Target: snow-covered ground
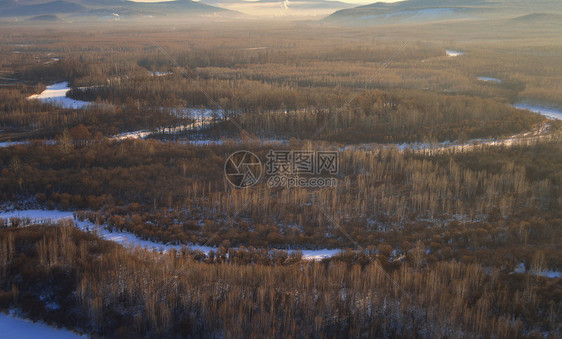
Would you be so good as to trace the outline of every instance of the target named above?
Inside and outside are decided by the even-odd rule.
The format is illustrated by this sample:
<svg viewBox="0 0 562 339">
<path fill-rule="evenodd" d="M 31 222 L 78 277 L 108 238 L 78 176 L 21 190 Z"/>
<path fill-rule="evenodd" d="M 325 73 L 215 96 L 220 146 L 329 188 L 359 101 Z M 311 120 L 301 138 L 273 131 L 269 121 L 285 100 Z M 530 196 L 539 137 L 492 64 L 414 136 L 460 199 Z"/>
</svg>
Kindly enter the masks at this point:
<svg viewBox="0 0 562 339">
<path fill-rule="evenodd" d="M 172 114 L 178 117 L 183 118 L 190 118 L 202 120 L 210 119 L 215 118 L 221 118 L 224 116 L 224 112 L 222 109 L 202 108 L 165 108 L 163 107 L 160 109 L 169 111 Z"/>
<path fill-rule="evenodd" d="M 528 110 L 545 116 L 551 119 L 562 120 L 562 110 L 558 109 L 556 109 L 544 106 L 534 105 L 521 102 L 513 105 L 515 108 Z"/>
<path fill-rule="evenodd" d="M 499 83 L 503 82 L 499 79 L 491 77 L 486 77 L 480 76 L 478 77 L 477 78 L 477 79 L 482 81 L 489 82 L 495 82 Z"/>
<path fill-rule="evenodd" d="M 463 52 L 450 50 L 446 50 L 446 55 L 450 57 L 454 57 L 466 54 Z"/>
<path fill-rule="evenodd" d="M 320 250 L 301 250 L 304 259 L 307 260 L 320 260 L 325 258 L 329 258 L 342 251 L 341 249 L 322 249 Z M 293 250 L 287 252 L 290 252 L 288 253 L 294 252 Z"/>
<path fill-rule="evenodd" d="M 155 71 L 157 72 L 148 71 L 149 75 L 156 77 L 160 77 L 170 75 L 174 73 L 172 72 L 163 72 Z"/>
<path fill-rule="evenodd" d="M 0 337 L 8 339 L 35 339 L 39 338 L 48 339 L 63 339 L 88 338 L 85 336 L 81 336 L 67 329 L 58 329 L 40 322 L 33 322 L 29 320 L 18 318 L 12 315 L 8 315 L 0 312 Z"/>
<path fill-rule="evenodd" d="M 261 47 L 255 47 L 245 48 L 239 49 L 242 51 L 246 51 L 263 50 L 268 49 L 268 47 L 263 46 Z"/>
<path fill-rule="evenodd" d="M 542 271 L 539 275 L 543 277 L 550 278 L 562 278 L 562 273 L 558 271 L 548 270 L 546 271 Z M 533 272 L 532 274 L 534 274 Z"/>
<path fill-rule="evenodd" d="M 151 134 L 156 133 L 161 131 L 166 133 L 173 134 L 188 130 L 192 131 L 196 130 L 200 130 L 213 123 L 214 119 L 223 117 L 223 111 L 219 109 L 197 108 L 160 108 L 163 110 L 167 110 L 178 117 L 195 119 L 194 123 L 166 128 L 161 128 L 153 130 L 142 130 L 123 133 L 113 136 L 114 139 L 122 140 L 125 139 L 143 139 L 147 137 Z"/>
<path fill-rule="evenodd" d="M 111 232 L 103 227 L 99 227 L 88 221 L 80 221 L 74 219 L 73 211 L 45 210 L 16 210 L 7 212 L 0 212 L 0 219 L 8 219 L 12 218 L 29 219 L 35 223 L 43 223 L 60 221 L 65 219 L 72 220 L 80 230 L 94 232 L 103 239 L 112 241 L 127 246 L 136 246 L 148 249 L 161 250 L 166 251 L 173 248 L 180 249 L 182 245 L 169 245 L 156 242 L 143 240 L 131 233 L 127 232 Z M 193 249 L 200 249 L 207 253 L 212 247 L 193 246 Z"/>
<path fill-rule="evenodd" d="M 228 143 L 235 143 L 237 144 L 246 143 L 249 141 L 244 141 L 240 139 L 227 139 L 223 140 L 205 139 L 199 139 L 195 140 L 181 140 L 175 142 L 194 145 L 198 146 L 221 145 Z M 264 145 L 286 145 L 290 142 L 288 140 L 274 139 L 256 139 L 255 142 Z"/>
<path fill-rule="evenodd" d="M 56 221 L 61 220 L 67 218 L 73 219 L 73 214 L 72 212 L 53 210 L 13 210 L 11 211 L 0 211 L 0 219 L 21 218 L 27 218 L 35 220 L 38 219 L 50 219 Z"/>
<path fill-rule="evenodd" d="M 207 254 L 211 251 L 217 251 L 216 247 L 196 245 L 177 245 L 167 244 L 141 239 L 137 236 L 129 232 L 111 232 L 103 226 L 99 227 L 91 222 L 75 220 L 72 211 L 46 210 L 16 210 L 7 212 L 6 211 L 0 212 L 0 219 L 8 219 L 12 218 L 29 219 L 35 223 L 44 223 L 60 221 L 64 219 L 73 220 L 76 227 L 84 231 L 93 232 L 103 239 L 115 242 L 124 246 L 133 247 L 139 247 L 150 250 L 166 252 L 172 249 L 180 250 L 184 246 L 192 250 L 199 250 Z M 330 257 L 342 250 L 336 249 L 321 249 L 319 250 L 302 250 L 303 258 L 309 260 L 318 260 L 324 258 Z M 289 253 L 298 250 L 290 250 Z"/>
<path fill-rule="evenodd" d="M 143 139 L 150 135 L 151 134 L 155 133 L 155 131 L 149 130 L 138 130 L 140 131 L 135 131 L 122 133 L 114 136 L 111 138 L 119 140 L 130 139 Z"/>
<path fill-rule="evenodd" d="M 22 141 L 20 142 L 0 142 L 0 148 L 3 147 L 9 147 L 17 145 L 23 145 L 28 143 L 29 142 Z"/>
<path fill-rule="evenodd" d="M 32 100 L 35 99 L 43 101 L 41 102 L 49 103 L 65 108 L 77 109 L 84 108 L 90 105 L 92 103 L 84 101 L 76 100 L 66 97 L 67 93 L 70 89 L 67 82 L 61 82 L 48 86 L 42 93 L 29 96 L 28 99 Z"/>
<path fill-rule="evenodd" d="M 551 270 L 543 270 L 545 271 L 541 271 L 538 275 L 542 277 L 551 278 L 549 279 L 558 278 L 562 278 L 562 272 Z M 522 262 L 517 265 L 512 273 L 520 274 L 524 274 L 526 271 L 525 264 Z M 529 273 L 536 276 L 538 274 L 537 273 L 530 269 Z"/>
<path fill-rule="evenodd" d="M 507 138 L 501 139 L 472 139 L 462 143 L 458 141 L 447 141 L 436 143 L 413 143 L 391 144 L 369 144 L 350 145 L 340 148 L 340 150 L 358 149 L 367 150 L 385 148 L 395 148 L 401 151 L 411 150 L 409 151 L 422 152 L 429 151 L 433 153 L 448 152 L 448 151 L 465 152 L 470 151 L 476 148 L 484 146 L 509 146 L 525 144 L 547 137 L 548 125 L 544 124 L 538 130 L 517 134 Z"/>
</svg>

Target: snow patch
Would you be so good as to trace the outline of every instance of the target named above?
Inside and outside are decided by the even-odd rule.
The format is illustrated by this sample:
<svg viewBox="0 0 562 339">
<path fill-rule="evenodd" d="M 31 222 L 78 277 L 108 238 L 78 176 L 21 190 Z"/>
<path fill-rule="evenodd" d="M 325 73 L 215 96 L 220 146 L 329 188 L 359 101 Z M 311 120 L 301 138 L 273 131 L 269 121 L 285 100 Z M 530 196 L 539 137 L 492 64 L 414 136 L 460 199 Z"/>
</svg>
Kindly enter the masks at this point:
<svg viewBox="0 0 562 339">
<path fill-rule="evenodd" d="M 554 278 L 562 278 L 562 273 L 558 271 L 549 270 L 547 271 L 543 271 L 539 274 L 540 276 L 553 279 Z"/>
<path fill-rule="evenodd" d="M 562 110 L 552 108 L 544 106 L 534 105 L 522 102 L 513 105 L 514 108 L 528 110 L 545 116 L 551 119 L 560 120 L 562 120 Z"/>
<path fill-rule="evenodd" d="M 502 83 L 502 80 L 496 78 L 490 77 L 484 77 L 480 76 L 476 79 L 487 82 L 491 82 Z"/>
<path fill-rule="evenodd" d="M 466 54 L 463 52 L 450 50 L 446 50 L 446 55 L 450 57 L 455 57 L 460 56 Z"/>
<path fill-rule="evenodd" d="M 529 273 L 530 275 L 537 276 L 537 275 L 543 277 L 552 279 L 557 278 L 562 278 L 562 272 L 558 271 L 550 270 L 544 270 L 537 274 L 534 270 L 530 270 Z M 525 264 L 522 262 L 517 265 L 512 273 L 519 274 L 524 274 L 526 271 Z"/>
<path fill-rule="evenodd" d="M 39 219 L 48 219 L 56 221 L 68 218 L 73 219 L 73 214 L 72 212 L 53 210 L 14 210 L 12 211 L 4 211 L 0 212 L 0 219 L 21 218 L 26 218 L 34 220 Z"/>
<path fill-rule="evenodd" d="M 163 108 L 162 106 L 161 110 L 167 110 L 174 115 L 181 118 L 190 118 L 195 120 L 194 122 L 189 124 L 166 128 L 159 128 L 151 130 L 142 130 L 123 133 L 113 136 L 113 139 L 123 140 L 126 139 L 143 139 L 152 134 L 162 132 L 170 134 L 174 134 L 186 131 L 191 131 L 204 129 L 211 124 L 218 118 L 223 117 L 224 113 L 222 109 L 176 108 Z"/>
<path fill-rule="evenodd" d="M 321 249 L 319 250 L 300 250 L 301 251 L 303 255 L 303 259 L 308 260 L 321 260 L 325 258 L 329 258 L 343 251 L 342 249 Z M 288 250 L 289 254 L 298 250 Z"/>
<path fill-rule="evenodd" d="M 6 338 L 31 339 L 42 338 L 46 339 L 87 338 L 87 336 L 82 336 L 67 329 L 58 329 L 40 322 L 35 322 L 10 315 L 0 313 L 0 321 L 1 337 Z"/>
<path fill-rule="evenodd" d="M 172 72 L 162 72 L 156 71 L 154 72 L 150 71 L 148 72 L 151 76 L 156 77 L 160 77 L 164 76 L 171 75 L 174 73 Z"/>
<path fill-rule="evenodd" d="M 6 147 L 10 147 L 12 146 L 28 144 L 28 142 L 0 142 L 0 148 Z"/>
<path fill-rule="evenodd" d="M 68 85 L 68 82 L 62 82 L 47 86 L 46 90 L 39 94 L 35 94 L 28 97 L 29 100 L 40 100 L 45 103 L 56 105 L 63 108 L 79 109 L 84 108 L 92 104 L 90 102 L 82 101 L 69 98 L 66 95 L 70 88 Z"/>
<path fill-rule="evenodd" d="M 245 48 L 239 49 L 242 51 L 247 51 L 260 50 L 264 50 L 268 48 L 269 47 L 262 46 L 264 47 L 255 47 Z"/>
</svg>

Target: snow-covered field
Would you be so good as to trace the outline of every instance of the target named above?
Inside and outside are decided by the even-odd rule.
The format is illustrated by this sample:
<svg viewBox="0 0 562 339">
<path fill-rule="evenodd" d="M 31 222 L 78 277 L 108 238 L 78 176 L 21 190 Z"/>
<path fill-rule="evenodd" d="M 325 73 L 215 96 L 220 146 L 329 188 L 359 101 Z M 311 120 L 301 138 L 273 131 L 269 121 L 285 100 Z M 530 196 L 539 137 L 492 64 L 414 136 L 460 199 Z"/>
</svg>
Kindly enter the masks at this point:
<svg viewBox="0 0 562 339">
<path fill-rule="evenodd" d="M 8 315 L 0 312 L 0 337 L 8 339 L 36 339 L 40 338 L 47 339 L 63 339 L 88 338 L 85 336 L 81 336 L 67 329 L 58 329 L 40 322 L 33 322 L 29 320 L 18 318 L 12 315 Z"/>
<path fill-rule="evenodd" d="M 551 119 L 562 120 L 562 110 L 552 108 L 544 106 L 534 105 L 521 102 L 514 105 L 512 106 L 519 109 L 525 109 L 545 116 Z"/>
<path fill-rule="evenodd" d="M 66 97 L 67 93 L 70 89 L 67 82 L 61 82 L 48 86 L 42 93 L 29 96 L 28 99 L 32 100 L 35 99 L 43 101 L 41 102 L 49 103 L 65 108 L 77 109 L 84 108 L 91 104 L 90 102 L 76 100 Z"/>
</svg>

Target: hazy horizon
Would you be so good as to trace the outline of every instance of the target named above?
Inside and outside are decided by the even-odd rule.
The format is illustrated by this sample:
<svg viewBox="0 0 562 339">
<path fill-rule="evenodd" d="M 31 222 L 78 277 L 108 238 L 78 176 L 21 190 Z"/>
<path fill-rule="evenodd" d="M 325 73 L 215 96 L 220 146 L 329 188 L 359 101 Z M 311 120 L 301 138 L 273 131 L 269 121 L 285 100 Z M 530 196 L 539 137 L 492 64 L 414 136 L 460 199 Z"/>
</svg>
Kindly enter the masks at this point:
<svg viewBox="0 0 562 339">
<path fill-rule="evenodd" d="M 367 0 L 323 0 L 329 2 L 344 2 L 352 4 L 362 5 L 380 2 L 392 3 L 402 1 L 409 1 L 407 0 L 377 0 L 373 1 Z M 134 2 L 151 3 L 165 2 L 176 1 L 174 0 L 129 0 Z M 239 3 L 247 3 L 249 4 L 254 3 L 258 3 L 261 1 L 257 0 L 253 1 L 254 0 L 240 0 Z M 198 2 L 205 2 L 205 0 L 192 0 Z M 285 1 L 278 1 L 278 3 L 282 3 Z M 221 1 L 216 1 L 219 2 Z"/>
</svg>

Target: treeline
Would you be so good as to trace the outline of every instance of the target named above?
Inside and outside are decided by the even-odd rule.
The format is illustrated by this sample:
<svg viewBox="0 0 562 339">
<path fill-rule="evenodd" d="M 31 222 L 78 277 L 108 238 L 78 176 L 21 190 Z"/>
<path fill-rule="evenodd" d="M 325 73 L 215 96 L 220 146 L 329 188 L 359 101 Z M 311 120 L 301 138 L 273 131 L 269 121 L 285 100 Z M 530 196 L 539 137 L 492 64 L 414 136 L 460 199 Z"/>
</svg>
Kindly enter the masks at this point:
<svg viewBox="0 0 562 339">
<path fill-rule="evenodd" d="M 561 308 L 560 297 L 562 290 L 559 279 L 554 281 L 527 275 L 509 275 L 497 270 L 487 273 L 485 268 L 476 264 L 461 264 L 454 261 L 415 264 L 416 258 L 423 258 L 423 252 L 409 254 L 410 260 L 395 268 L 386 268 L 367 256 L 364 260 L 348 261 L 342 256 L 316 263 L 298 260 L 267 264 L 243 264 L 230 260 L 208 263 L 197 259 L 194 253 L 172 251 L 160 256 L 140 250 L 128 250 L 67 226 L 32 228 L 0 230 L 0 309 L 19 308 L 27 317 L 76 329 L 97 336 L 120 338 L 147 337 L 364 337 L 453 337 L 480 336 L 504 338 L 558 336 Z"/>
<path fill-rule="evenodd" d="M 544 119 L 538 115 L 530 114 L 490 100 L 460 96 L 443 95 L 426 92 L 396 90 L 391 92 L 377 91 L 370 91 L 362 93 L 355 98 L 353 103 L 323 110 L 319 109 L 290 112 L 243 113 L 238 122 L 251 133 L 276 138 L 318 139 L 346 143 L 364 143 L 368 142 L 389 143 L 414 142 L 433 142 L 451 140 L 467 141 L 476 138 L 498 137 L 518 133 L 530 129 Z"/>
</svg>

